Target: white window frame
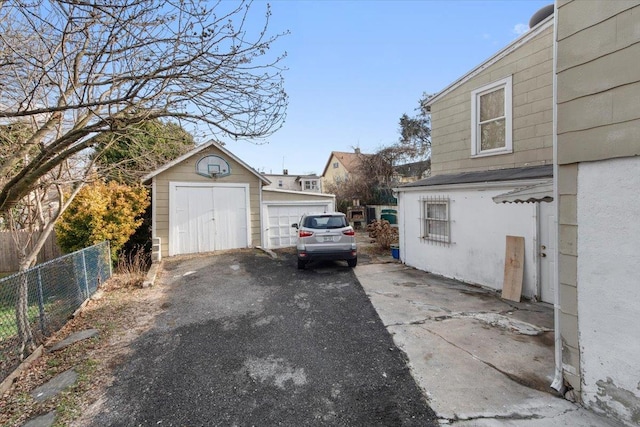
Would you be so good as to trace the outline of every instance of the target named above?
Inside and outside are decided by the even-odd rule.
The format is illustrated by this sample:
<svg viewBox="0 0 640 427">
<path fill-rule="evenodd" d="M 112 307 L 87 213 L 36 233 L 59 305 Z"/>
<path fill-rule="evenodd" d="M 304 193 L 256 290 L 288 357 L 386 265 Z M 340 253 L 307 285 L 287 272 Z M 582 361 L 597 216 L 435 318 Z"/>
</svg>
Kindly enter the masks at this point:
<svg viewBox="0 0 640 427">
<path fill-rule="evenodd" d="M 303 182 L 303 186 L 304 190 L 318 190 L 317 180 L 304 180 Z"/>
<path fill-rule="evenodd" d="M 420 199 L 422 213 L 421 218 L 421 238 L 427 241 L 439 243 L 448 244 L 451 242 L 451 229 L 450 206 L 450 199 L 447 197 L 434 196 L 436 197 L 428 197 Z M 428 217 L 428 205 L 445 205 L 445 214 L 444 218 L 432 218 Z M 445 224 L 444 225 L 445 234 L 440 234 L 430 233 L 431 226 L 437 223 Z"/>
<path fill-rule="evenodd" d="M 333 168 L 338 168 L 339 166 L 339 162 L 334 162 L 333 164 Z"/>
<path fill-rule="evenodd" d="M 512 138 L 512 75 L 508 77 L 481 87 L 471 92 L 471 157 L 480 157 L 513 153 Z M 481 96 L 504 88 L 505 134 L 505 146 L 498 148 L 487 150 L 481 150 L 481 143 L 479 130 L 480 124 L 479 122 L 480 112 L 479 104 Z"/>
</svg>

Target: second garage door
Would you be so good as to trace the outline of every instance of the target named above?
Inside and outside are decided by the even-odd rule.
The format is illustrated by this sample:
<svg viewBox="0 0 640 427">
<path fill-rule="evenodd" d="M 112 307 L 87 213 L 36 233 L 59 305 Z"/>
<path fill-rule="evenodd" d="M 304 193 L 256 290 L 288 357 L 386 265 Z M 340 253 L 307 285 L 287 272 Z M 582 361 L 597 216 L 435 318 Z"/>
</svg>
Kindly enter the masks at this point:
<svg viewBox="0 0 640 427">
<path fill-rule="evenodd" d="M 325 212 L 332 209 L 332 201 L 320 201 L 316 202 L 300 203 L 295 204 L 271 203 L 266 204 L 266 216 L 267 220 L 266 237 L 267 247 L 272 249 L 293 246 L 295 246 L 297 241 L 297 230 L 291 227 L 292 224 L 298 222 L 302 214 L 312 212 Z"/>
</svg>

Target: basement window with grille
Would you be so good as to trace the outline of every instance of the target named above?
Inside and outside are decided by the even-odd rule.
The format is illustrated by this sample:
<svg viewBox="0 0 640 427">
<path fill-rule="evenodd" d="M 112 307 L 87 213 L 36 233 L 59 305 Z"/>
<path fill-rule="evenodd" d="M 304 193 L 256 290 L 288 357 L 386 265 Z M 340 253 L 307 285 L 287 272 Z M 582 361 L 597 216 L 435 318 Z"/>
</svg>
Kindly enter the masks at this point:
<svg viewBox="0 0 640 427">
<path fill-rule="evenodd" d="M 422 239 L 432 242 L 446 243 L 450 243 L 450 224 L 449 207 L 450 201 L 448 197 L 443 197 L 437 196 L 424 198 L 420 199 L 422 214 L 421 223 L 422 227 L 421 234 Z"/>
</svg>

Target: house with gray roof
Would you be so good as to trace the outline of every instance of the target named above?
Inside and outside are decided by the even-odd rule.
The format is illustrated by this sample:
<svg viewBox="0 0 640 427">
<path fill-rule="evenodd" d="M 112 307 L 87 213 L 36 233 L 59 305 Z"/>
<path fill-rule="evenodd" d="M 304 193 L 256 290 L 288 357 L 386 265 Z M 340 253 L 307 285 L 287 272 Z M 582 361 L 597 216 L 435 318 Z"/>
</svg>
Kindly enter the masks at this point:
<svg viewBox="0 0 640 427">
<path fill-rule="evenodd" d="M 519 38 L 430 98 L 427 103 L 431 113 L 432 133 L 431 176 L 397 187 L 401 260 L 408 265 L 433 273 L 501 291 L 505 280 L 506 243 L 508 236 L 517 237 L 525 248 L 521 261 L 522 286 L 519 297 L 554 303 L 554 281 L 555 203 L 553 199 L 553 6 L 550 12 Z"/>
</svg>

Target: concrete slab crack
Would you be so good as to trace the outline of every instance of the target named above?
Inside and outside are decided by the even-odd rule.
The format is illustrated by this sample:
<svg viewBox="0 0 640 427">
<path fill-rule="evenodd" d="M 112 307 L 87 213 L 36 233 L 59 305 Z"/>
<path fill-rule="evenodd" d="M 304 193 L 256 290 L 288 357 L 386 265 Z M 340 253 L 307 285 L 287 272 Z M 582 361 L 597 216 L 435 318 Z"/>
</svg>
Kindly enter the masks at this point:
<svg viewBox="0 0 640 427">
<path fill-rule="evenodd" d="M 426 317 L 408 322 L 399 322 L 386 325 L 387 327 L 394 326 L 419 325 L 424 324 L 429 321 L 443 321 L 453 319 L 460 319 L 469 318 L 477 320 L 490 326 L 497 327 L 523 335 L 536 336 L 553 330 L 533 325 L 526 322 L 511 318 L 500 313 L 492 312 L 459 312 Z"/>
<path fill-rule="evenodd" d="M 454 425 L 458 422 L 467 422 L 477 420 L 493 420 L 491 419 L 500 420 L 524 420 L 553 419 L 562 417 L 568 413 L 577 411 L 578 407 L 567 409 L 555 415 L 548 417 L 536 414 L 525 414 L 515 413 L 499 415 L 501 414 L 485 414 L 467 417 L 459 417 L 457 416 L 453 418 L 441 417 L 437 418 L 444 422 L 449 425 Z"/>
<path fill-rule="evenodd" d="M 477 420 L 493 420 L 491 419 L 500 420 L 533 420 L 545 418 L 536 414 L 524 414 L 512 413 L 503 415 L 495 414 L 480 415 L 471 417 L 462 417 L 448 418 L 440 417 L 439 420 L 445 421 L 449 424 L 453 424 L 457 422 L 465 422 Z"/>
<path fill-rule="evenodd" d="M 466 353 L 476 360 L 486 365 L 499 372 L 511 380 L 517 383 L 526 387 L 530 387 L 530 384 L 526 381 L 513 374 L 508 372 L 501 369 L 495 365 L 480 358 L 466 349 L 458 345 L 426 327 L 423 327 L 426 331 L 438 337 L 449 344 L 458 349 Z"/>
</svg>

